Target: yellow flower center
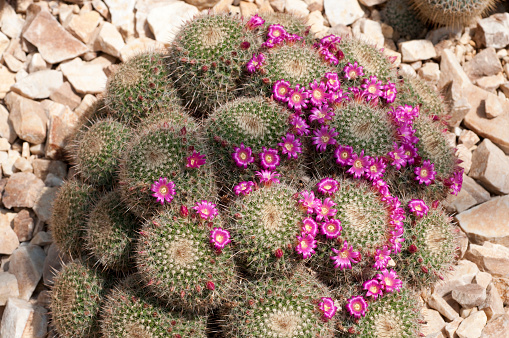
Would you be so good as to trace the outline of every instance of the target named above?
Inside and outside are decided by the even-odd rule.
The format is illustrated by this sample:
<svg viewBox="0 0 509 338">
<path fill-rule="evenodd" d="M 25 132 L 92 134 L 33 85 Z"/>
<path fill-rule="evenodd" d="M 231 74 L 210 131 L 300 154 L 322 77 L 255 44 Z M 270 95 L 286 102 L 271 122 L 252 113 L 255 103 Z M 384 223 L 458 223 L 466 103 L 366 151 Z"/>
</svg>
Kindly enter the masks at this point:
<svg viewBox="0 0 509 338">
<path fill-rule="evenodd" d="M 306 248 L 308 247 L 307 243 L 305 241 L 301 241 L 300 243 L 301 247 L 305 249 Z"/>
<path fill-rule="evenodd" d="M 420 174 L 422 177 L 426 177 L 428 176 L 428 172 L 427 169 L 421 169 Z"/>
<path fill-rule="evenodd" d="M 329 184 L 328 184 L 324 186 L 324 189 L 328 191 L 329 190 L 333 187 Z"/>
<path fill-rule="evenodd" d="M 292 97 L 292 101 L 296 102 L 300 102 L 301 100 L 301 95 L 299 94 L 293 94 Z"/>
<path fill-rule="evenodd" d="M 331 233 L 333 231 L 337 228 L 332 224 L 330 224 L 327 228 Z"/>
<path fill-rule="evenodd" d="M 340 257 L 343 258 L 348 258 L 349 255 L 347 250 L 343 251 L 340 253 Z"/>
<path fill-rule="evenodd" d="M 371 167 L 370 165 L 370 171 L 374 173 L 377 172 L 377 168 L 376 165 L 372 165 Z"/>
<path fill-rule="evenodd" d="M 329 143 L 327 142 L 331 139 L 330 138 L 329 136 L 322 136 L 321 138 L 324 143 Z"/>
<path fill-rule="evenodd" d="M 407 151 L 406 150 L 405 155 L 410 156 L 411 154 L 411 152 L 409 151 Z"/>
<path fill-rule="evenodd" d="M 194 159 L 191 159 L 190 163 L 192 167 L 193 166 L 194 166 L 196 162 Z"/>
<path fill-rule="evenodd" d="M 161 188 L 160 186 L 159 192 L 164 195 L 168 193 L 168 188 L 166 186 L 162 186 Z"/>
<path fill-rule="evenodd" d="M 313 96 L 318 99 L 321 99 L 323 95 L 321 91 L 319 90 L 314 90 L 313 92 Z"/>
<path fill-rule="evenodd" d="M 279 37 L 281 34 L 282 33 L 278 30 L 275 30 L 273 34 L 275 37 Z"/>
<path fill-rule="evenodd" d="M 247 154 L 243 152 L 241 152 L 239 156 L 242 160 L 246 160 L 247 158 Z"/>
<path fill-rule="evenodd" d="M 217 236 L 216 234 L 216 241 L 220 243 L 222 243 L 224 238 L 223 236 L 218 234 Z"/>
<path fill-rule="evenodd" d="M 354 163 L 354 167 L 358 168 L 362 168 L 363 167 L 362 162 L 361 160 L 356 160 Z"/>
<path fill-rule="evenodd" d="M 358 312 L 359 311 L 363 308 L 362 307 L 360 303 L 355 303 L 353 306 L 354 310 Z"/>
<path fill-rule="evenodd" d="M 356 78 L 357 76 L 357 74 L 355 70 L 351 70 L 349 73 L 349 76 L 352 78 Z"/>
<path fill-rule="evenodd" d="M 393 285 L 392 284 L 392 280 L 390 278 L 386 277 L 385 279 L 384 277 L 384 283 L 389 286 Z"/>
<path fill-rule="evenodd" d="M 208 209 L 207 208 L 203 208 L 201 211 L 203 214 L 208 215 L 209 213 Z"/>
<path fill-rule="evenodd" d="M 286 149 L 290 151 L 291 150 L 293 149 L 293 144 L 289 143 L 286 143 L 285 146 Z"/>
<path fill-rule="evenodd" d="M 417 211 L 421 211 L 422 209 L 420 205 L 416 205 L 415 208 Z"/>
<path fill-rule="evenodd" d="M 324 311 L 326 312 L 330 310 L 331 308 L 331 307 L 325 304 L 324 305 Z"/>
<path fill-rule="evenodd" d="M 378 291 L 378 286 L 374 285 L 370 287 L 369 290 L 371 293 L 377 293 Z"/>
<path fill-rule="evenodd" d="M 310 232 L 312 229 L 313 228 L 309 225 L 305 225 L 305 227 L 306 231 Z"/>
<path fill-rule="evenodd" d="M 399 155 L 397 154 L 399 153 L 394 153 L 394 157 L 396 160 L 400 159 Z"/>
<path fill-rule="evenodd" d="M 376 86 L 372 85 L 371 85 L 368 87 L 368 91 L 372 94 L 376 92 Z"/>
<path fill-rule="evenodd" d="M 321 213 L 322 215 L 326 215 L 328 213 L 329 209 L 326 207 L 321 207 Z"/>
<path fill-rule="evenodd" d="M 287 93 L 287 88 L 285 87 L 281 87 L 278 89 L 278 93 L 281 95 L 283 95 Z"/>
<path fill-rule="evenodd" d="M 340 154 L 341 158 L 346 159 L 349 157 L 349 153 L 345 151 Z"/>
<path fill-rule="evenodd" d="M 266 155 L 265 158 L 266 161 L 270 163 L 271 161 L 272 163 L 273 159 L 271 155 Z"/>
</svg>

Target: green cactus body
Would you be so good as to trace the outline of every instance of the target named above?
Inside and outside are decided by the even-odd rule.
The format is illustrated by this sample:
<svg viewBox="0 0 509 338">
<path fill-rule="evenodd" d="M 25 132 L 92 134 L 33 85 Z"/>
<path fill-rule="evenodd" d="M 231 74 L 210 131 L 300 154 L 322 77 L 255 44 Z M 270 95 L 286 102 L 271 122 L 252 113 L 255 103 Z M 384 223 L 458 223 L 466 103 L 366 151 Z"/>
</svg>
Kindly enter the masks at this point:
<svg viewBox="0 0 509 338">
<path fill-rule="evenodd" d="M 195 313 L 203 313 L 215 308 L 231 296 L 232 289 L 236 281 L 232 252 L 228 245 L 219 253 L 215 250 L 210 241 L 210 232 L 214 227 L 223 228 L 220 218 L 216 217 L 210 221 L 204 222 L 191 217 L 179 216 L 172 212 L 167 211 L 146 224 L 143 228 L 137 248 L 136 260 L 140 276 L 147 287 L 156 297 L 161 299 L 174 308 L 186 310 Z"/>
<path fill-rule="evenodd" d="M 384 20 L 389 25 L 402 36 L 408 36 L 412 39 L 420 37 L 426 29 L 426 25 L 422 23 L 415 10 L 411 8 L 409 0 L 389 0 L 381 13 Z"/>
<path fill-rule="evenodd" d="M 257 46 L 255 34 L 244 27 L 241 21 L 233 17 L 225 15 L 204 15 L 194 19 L 183 27 L 174 39 L 171 48 L 169 67 L 176 87 L 186 103 L 186 106 L 204 113 L 210 112 L 220 105 L 235 98 L 238 82 L 246 64 L 256 50 Z"/>
<path fill-rule="evenodd" d="M 436 209 L 430 208 L 428 214 L 422 218 L 412 216 L 406 221 L 405 232 L 405 239 L 402 254 L 394 259 L 402 277 L 417 287 L 429 287 L 440 278 L 444 278 L 455 261 L 457 243 L 455 229 L 451 223 L 450 218 L 440 209 Z"/>
<path fill-rule="evenodd" d="M 446 0 L 412 0 L 413 6 L 423 20 L 435 25 L 459 27 L 467 26 L 475 22 L 476 18 L 484 14 L 494 7 L 498 0 L 464 0 L 460 1 Z"/>
<path fill-rule="evenodd" d="M 66 182 L 61 186 L 53 205 L 53 211 L 49 223 L 53 238 L 59 247 L 61 251 L 69 253 L 73 256 L 79 257 L 83 252 L 83 237 L 89 212 L 96 200 L 97 196 L 97 192 L 92 186 L 71 180 Z"/>
<path fill-rule="evenodd" d="M 100 337 L 99 330 L 98 316 L 103 296 L 106 290 L 106 280 L 101 274 L 81 262 L 77 260 L 65 265 L 61 271 L 55 276 L 55 281 L 51 293 L 51 299 L 50 308 L 52 316 L 52 322 L 58 334 L 63 337 Z"/>
<path fill-rule="evenodd" d="M 269 187 L 264 187 L 252 192 L 247 196 L 236 200 L 231 208 L 231 214 L 235 220 L 232 226 L 232 233 L 239 260 L 247 271 L 258 276 L 278 275 L 291 273 L 302 259 L 296 255 L 294 247 L 296 237 L 300 232 L 299 220 L 304 217 L 296 204 L 294 196 L 295 190 L 283 184 L 274 184 Z"/>
<path fill-rule="evenodd" d="M 110 119 L 100 120 L 88 127 L 84 127 L 80 129 L 73 145 L 71 154 L 77 170 L 80 174 L 83 180 L 95 186 L 111 186 L 118 170 L 118 162 L 126 142 L 131 138 L 131 131 L 121 123 Z"/>
<path fill-rule="evenodd" d="M 432 87 L 423 79 L 413 76 L 403 76 L 403 81 L 397 81 L 397 88 L 398 92 L 394 106 L 407 104 L 414 107 L 420 104 L 420 111 L 421 115 L 426 115 L 430 117 L 435 116 L 442 118 L 448 113 L 442 99 Z"/>
<path fill-rule="evenodd" d="M 253 157 L 258 161 L 257 154 L 263 151 L 263 147 L 276 149 L 288 130 L 288 119 L 290 115 L 288 111 L 272 101 L 261 97 L 254 98 L 243 98 L 227 103 L 215 111 L 206 122 L 206 132 L 215 156 L 214 165 L 219 181 L 230 190 L 239 182 L 254 180 L 255 171 L 262 169 L 254 163 L 249 164 L 247 169 L 237 166 L 231 156 L 241 144 L 252 149 Z M 293 160 L 288 160 L 286 155 L 279 153 L 281 164 L 276 170 L 281 174 L 281 178 L 287 182 L 298 181 L 303 172 L 301 159 Z"/>
<path fill-rule="evenodd" d="M 306 17 L 300 17 L 290 14 L 286 13 L 274 12 L 266 12 L 259 15 L 266 21 L 264 27 L 268 28 L 271 25 L 275 24 L 279 24 L 283 26 L 288 33 L 292 34 L 296 34 L 300 36 L 305 38 L 306 42 L 311 43 L 315 40 L 309 33 L 309 27 L 306 23 Z M 265 30 L 263 36 L 266 37 L 267 30 Z"/>
<path fill-rule="evenodd" d="M 330 320 L 324 320 L 318 305 L 323 297 L 331 297 L 330 291 L 312 275 L 302 269 L 297 269 L 291 278 L 265 279 L 243 285 L 235 300 L 229 313 L 223 320 L 225 337 L 300 337 L 304 338 L 319 337 L 334 337 L 334 317 Z"/>
<path fill-rule="evenodd" d="M 101 198 L 91 210 L 85 234 L 85 244 L 87 248 L 93 255 L 96 260 L 104 267 L 119 270 L 127 270 L 130 266 L 136 231 L 139 226 L 139 222 L 137 218 L 127 210 L 125 206 L 122 202 L 119 190 L 115 190 L 108 193 Z"/>
<path fill-rule="evenodd" d="M 201 136 L 196 125 L 189 123 L 185 125 L 176 124 L 172 121 L 168 122 L 161 122 L 143 129 L 127 146 L 121 164 L 119 179 L 121 183 L 121 192 L 125 203 L 132 212 L 141 218 L 145 218 L 165 208 L 167 204 L 163 206 L 158 203 L 156 198 L 152 196 L 151 185 L 161 177 L 166 177 L 175 184 L 175 191 L 174 200 L 169 204 L 193 204 L 202 199 L 212 200 L 215 198 L 216 188 L 211 168 L 212 159 L 207 147 L 202 143 Z M 195 151 L 206 156 L 206 163 L 198 168 L 187 168 L 187 157 L 191 156 Z"/>
<path fill-rule="evenodd" d="M 139 286 L 127 281 L 112 290 L 108 295 L 102 310 L 101 331 L 106 338 L 122 338 L 175 337 L 207 337 L 206 330 L 207 318 L 203 316 L 193 316 L 172 312 L 154 300 L 148 297 L 138 290 L 135 289 Z"/>
<path fill-rule="evenodd" d="M 261 70 L 249 77 L 245 79 L 244 87 L 246 95 L 260 95 L 271 96 L 273 84 L 279 80 L 283 79 L 290 82 L 291 86 L 295 87 L 296 85 L 307 86 L 315 80 L 320 81 L 327 71 L 332 73 L 333 69 L 327 61 L 322 60 L 317 50 L 310 46 L 299 43 L 293 44 L 282 44 L 263 52 L 266 58 Z"/>
<path fill-rule="evenodd" d="M 169 73 L 165 59 L 168 57 L 164 54 L 156 52 L 145 52 L 133 57 L 121 65 L 110 78 L 106 86 L 105 103 L 108 109 L 114 117 L 122 122 L 135 126 L 141 119 L 150 115 L 153 111 L 162 110 L 178 110 L 180 107 L 178 98 L 168 79 Z"/>
</svg>

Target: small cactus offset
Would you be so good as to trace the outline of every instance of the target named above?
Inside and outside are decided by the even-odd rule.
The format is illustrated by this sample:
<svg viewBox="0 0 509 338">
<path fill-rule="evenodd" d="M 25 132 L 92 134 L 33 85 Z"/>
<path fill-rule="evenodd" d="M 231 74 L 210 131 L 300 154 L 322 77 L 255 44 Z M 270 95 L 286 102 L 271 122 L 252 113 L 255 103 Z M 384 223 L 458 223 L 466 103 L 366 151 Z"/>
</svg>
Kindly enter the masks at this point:
<svg viewBox="0 0 509 338">
<path fill-rule="evenodd" d="M 444 135 L 448 113 L 440 97 L 430 86 L 413 78 L 399 79 L 391 58 L 369 44 L 353 39 L 344 40 L 333 35 L 314 40 L 301 20 L 290 15 L 266 14 L 243 18 L 233 15 L 202 14 L 184 24 L 166 52 L 143 52 L 120 65 L 109 79 L 104 97 L 84 114 L 68 152 L 78 175 L 62 185 L 55 201 L 50 222 L 56 245 L 74 257 L 87 257 L 87 262 L 73 261 L 56 276 L 51 307 L 54 327 L 59 336 L 152 337 L 414 337 L 419 335 L 418 291 L 444 277 L 456 261 L 456 229 L 440 204 L 449 193 L 459 194 L 463 173 Z"/>
<path fill-rule="evenodd" d="M 423 20 L 434 25 L 451 26 L 467 26 L 475 22 L 476 18 L 484 14 L 494 7 L 498 1 L 496 0 L 463 0 L 459 1 L 455 0 L 411 0 L 413 6 Z"/>
</svg>

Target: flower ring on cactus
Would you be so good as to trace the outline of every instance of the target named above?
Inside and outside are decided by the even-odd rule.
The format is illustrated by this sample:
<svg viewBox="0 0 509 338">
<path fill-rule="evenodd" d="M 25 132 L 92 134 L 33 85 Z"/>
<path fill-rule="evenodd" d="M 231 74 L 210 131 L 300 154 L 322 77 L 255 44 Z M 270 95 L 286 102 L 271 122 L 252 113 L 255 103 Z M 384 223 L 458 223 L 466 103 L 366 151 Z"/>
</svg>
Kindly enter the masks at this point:
<svg viewBox="0 0 509 338">
<path fill-rule="evenodd" d="M 220 250 L 224 248 L 225 246 L 231 242 L 230 237 L 230 235 L 229 231 L 219 228 L 214 227 L 214 228 L 210 233 L 210 241 L 214 246 L 215 248 Z"/>
<path fill-rule="evenodd" d="M 167 177 L 160 177 L 159 180 L 154 182 L 151 186 L 151 191 L 155 193 L 151 195 L 157 198 L 157 201 L 163 205 L 165 201 L 169 204 L 172 201 L 175 194 L 175 185 L 173 181 L 168 181 Z"/>
<path fill-rule="evenodd" d="M 311 104 L 317 107 L 321 106 L 326 102 L 328 98 L 328 94 L 326 89 L 326 85 L 322 82 L 318 83 L 316 79 L 311 83 L 309 85 L 311 89 L 308 92 L 310 99 Z"/>
<path fill-rule="evenodd" d="M 265 169 L 267 169 L 274 170 L 280 163 L 280 158 L 276 149 L 270 149 L 272 148 L 266 149 L 264 146 L 261 153 L 259 154 L 261 166 Z"/>
<path fill-rule="evenodd" d="M 304 191 L 299 194 L 304 198 L 298 201 L 302 208 L 309 214 L 311 214 L 319 204 L 319 200 L 315 198 L 314 192 L 310 191 Z"/>
<path fill-rule="evenodd" d="M 413 170 L 416 175 L 415 180 L 419 180 L 419 184 L 426 184 L 427 186 L 431 184 L 435 178 L 436 174 L 436 172 L 434 169 L 434 164 L 427 160 L 428 161 L 424 161 L 421 167 L 417 167 Z"/>
<path fill-rule="evenodd" d="M 328 297 L 322 297 L 322 301 L 319 304 L 319 309 L 323 312 L 323 316 L 327 319 L 330 319 L 336 314 L 337 310 L 337 306 L 335 306 L 334 301 L 332 298 Z"/>
<path fill-rule="evenodd" d="M 238 167 L 244 167 L 245 170 L 249 164 L 253 162 L 254 162 L 254 158 L 252 155 L 252 151 L 250 147 L 245 147 L 243 143 L 241 143 L 240 147 L 238 147 L 234 148 L 234 152 L 232 155 L 232 157 Z"/>
<path fill-rule="evenodd" d="M 313 219 L 308 217 L 303 220 L 303 224 L 301 228 L 301 232 L 304 234 L 309 234 L 314 237 L 318 234 L 318 224 Z"/>
<path fill-rule="evenodd" d="M 338 181 L 331 178 L 325 178 L 321 179 L 320 181 L 317 185 L 317 191 L 323 194 L 329 195 L 333 195 L 338 189 L 339 187 L 339 183 Z"/>
<path fill-rule="evenodd" d="M 362 296 L 357 296 L 349 299 L 347 304 L 346 307 L 349 313 L 356 318 L 359 318 L 365 316 L 368 306 L 367 302 L 366 302 Z"/>
<path fill-rule="evenodd" d="M 260 53 L 259 55 L 253 54 L 253 56 L 248 62 L 246 65 L 246 67 L 249 73 L 253 73 L 260 69 L 264 62 L 265 62 L 266 58 L 264 54 Z"/>
<path fill-rule="evenodd" d="M 346 172 L 351 174 L 356 178 L 360 178 L 364 173 L 369 171 L 369 167 L 371 162 L 371 158 L 368 156 L 364 156 L 364 151 L 363 149 L 359 155 L 355 154 L 357 153 L 352 154 L 352 156 L 349 160 L 348 164 L 352 167 Z"/>
<path fill-rule="evenodd" d="M 329 256 L 334 262 L 334 268 L 342 270 L 346 268 L 351 269 L 352 267 L 351 263 L 358 263 L 360 258 L 360 253 L 356 251 L 353 251 L 353 246 L 349 245 L 347 241 L 344 241 L 343 249 L 339 250 L 332 248 L 330 249 L 338 256 Z"/>
<path fill-rule="evenodd" d="M 282 154 L 287 154 L 288 158 L 289 159 L 294 158 L 298 158 L 298 154 L 303 152 L 302 151 L 301 144 L 300 140 L 290 133 L 287 133 L 285 137 L 281 137 L 283 142 L 277 144 L 282 148 Z"/>
<path fill-rule="evenodd" d="M 322 124 L 326 122 L 327 121 L 331 121 L 333 117 L 335 114 L 331 108 L 326 104 L 324 104 L 317 108 L 316 107 L 312 108 L 311 113 L 309 117 L 309 121 L 311 122 L 316 121 L 320 124 Z"/>
<path fill-rule="evenodd" d="M 306 259 L 310 257 L 310 256 L 316 252 L 313 249 L 317 247 L 317 243 L 315 239 L 312 235 L 306 233 L 302 233 L 301 236 L 297 235 L 297 239 L 299 243 L 296 247 L 296 251 L 300 254 L 302 254 L 304 259 Z"/>
<path fill-rule="evenodd" d="M 255 174 L 260 180 L 260 183 L 265 184 L 263 185 L 269 187 L 274 183 L 280 183 L 279 179 L 276 178 L 280 176 L 280 174 L 275 171 L 265 170 L 261 170 L 263 171 L 256 171 Z"/>
<path fill-rule="evenodd" d="M 348 165 L 349 162 L 352 157 L 353 152 L 353 148 L 350 146 L 343 145 L 339 145 L 336 149 L 334 153 L 334 155 L 338 164 L 343 166 Z"/>
<path fill-rule="evenodd" d="M 283 26 L 279 24 L 273 24 L 268 27 L 268 32 L 267 34 L 269 38 L 278 39 L 283 39 L 286 37 L 287 33 Z"/>
<path fill-rule="evenodd" d="M 306 90 L 304 86 L 296 85 L 295 89 L 290 89 L 290 91 L 288 101 L 288 106 L 290 109 L 294 109 L 297 111 L 299 111 L 307 108 L 307 104 L 309 100 L 309 94 Z"/>
<path fill-rule="evenodd" d="M 384 269 L 386 268 L 388 263 L 391 259 L 389 255 L 391 254 L 391 250 L 385 246 L 381 249 L 377 249 L 374 258 L 375 258 L 375 262 L 373 266 L 374 268 L 379 270 Z"/>
<path fill-rule="evenodd" d="M 330 219 L 330 220 L 323 222 L 320 229 L 321 229 L 321 233 L 326 236 L 326 238 L 330 239 L 339 237 L 342 229 L 341 225 L 341 221 L 336 219 Z"/>
<path fill-rule="evenodd" d="M 429 208 L 422 199 L 412 199 L 408 204 L 410 211 L 417 217 L 421 218 L 428 214 Z"/>
<path fill-rule="evenodd" d="M 365 177 L 369 180 L 373 181 L 377 180 L 381 178 L 385 172 L 386 164 L 384 160 L 385 159 L 380 158 L 376 157 L 378 158 L 373 159 L 369 165 L 365 173 Z"/>
<path fill-rule="evenodd" d="M 322 126 L 319 130 L 315 130 L 314 133 L 315 137 L 312 137 L 312 143 L 315 144 L 318 151 L 323 152 L 326 150 L 327 145 L 335 145 L 337 142 L 335 138 L 338 134 L 335 130 L 335 128 L 324 125 L 326 126 Z"/>
<path fill-rule="evenodd" d="M 327 72 L 324 77 L 327 79 L 326 84 L 327 90 L 332 91 L 338 91 L 340 88 L 340 84 L 339 75 L 335 72 Z"/>
<path fill-rule="evenodd" d="M 330 216 L 331 217 L 335 216 L 338 210 L 331 208 L 337 204 L 330 198 L 326 198 L 323 202 L 319 199 L 316 199 L 317 203 L 315 205 L 315 212 L 317 213 L 316 220 L 319 221 L 324 220 L 328 220 Z"/>
<path fill-rule="evenodd" d="M 395 167 L 398 170 L 402 169 L 401 168 L 406 166 L 407 162 L 407 158 L 408 158 L 403 147 L 404 146 L 399 146 L 399 148 L 397 143 L 394 143 L 394 150 L 388 153 L 389 157 L 394 161 L 390 164 Z"/>
<path fill-rule="evenodd" d="M 357 62 L 354 62 L 354 64 L 349 63 L 344 67 L 343 72 L 345 73 L 344 77 L 349 80 L 354 80 L 359 77 L 364 75 L 362 66 L 359 66 Z"/>
<path fill-rule="evenodd" d="M 375 279 L 370 279 L 372 280 L 365 281 L 363 284 L 363 289 L 367 291 L 366 295 L 367 297 L 371 296 L 372 297 L 376 300 L 379 296 L 383 296 L 383 293 L 382 286 L 379 281 Z"/>
<path fill-rule="evenodd" d="M 398 277 L 398 276 L 395 271 L 391 269 L 390 271 L 386 270 L 384 270 L 376 276 L 381 282 L 383 289 L 387 292 L 389 292 L 400 291 L 400 290 L 402 286 L 402 282 Z"/>
<path fill-rule="evenodd" d="M 246 22 L 246 27 L 251 30 L 253 30 L 261 26 L 265 23 L 265 20 L 260 17 L 256 14 L 252 16 L 251 17 L 247 23 Z"/>
<path fill-rule="evenodd" d="M 193 154 L 187 158 L 187 162 L 186 167 L 189 168 L 198 168 L 206 163 L 205 155 L 200 154 L 199 152 L 193 151 Z"/>
<path fill-rule="evenodd" d="M 397 93 L 396 85 L 394 83 L 388 82 L 383 88 L 384 91 L 382 96 L 386 101 L 388 103 L 392 103 L 395 101 Z"/>
<path fill-rule="evenodd" d="M 216 204 L 209 202 L 205 200 L 200 201 L 202 202 L 196 204 L 193 208 L 199 215 L 202 219 L 212 219 L 216 216 L 218 215 L 218 210 L 217 212 Z"/>
<path fill-rule="evenodd" d="M 294 115 L 295 116 L 291 117 L 290 123 L 293 127 L 293 129 L 296 133 L 299 136 L 304 135 L 308 135 L 310 131 L 309 130 L 309 125 L 307 125 L 304 119 L 298 116 Z"/>
<path fill-rule="evenodd" d="M 290 82 L 289 82 L 282 79 L 276 82 L 273 86 L 273 90 L 274 98 L 279 101 L 286 102 L 289 100 L 289 94 L 291 89 Z"/>
<path fill-rule="evenodd" d="M 366 100 L 370 100 L 383 96 L 383 92 L 382 91 L 383 87 L 382 82 L 378 80 L 376 76 L 370 76 L 369 79 L 364 79 L 364 83 L 360 87 L 364 89 Z"/>
<path fill-rule="evenodd" d="M 234 187 L 234 192 L 236 195 L 240 195 L 241 194 L 245 196 L 249 194 L 252 190 L 252 189 L 255 185 L 255 183 L 251 181 L 245 181 L 240 183 Z"/>
</svg>

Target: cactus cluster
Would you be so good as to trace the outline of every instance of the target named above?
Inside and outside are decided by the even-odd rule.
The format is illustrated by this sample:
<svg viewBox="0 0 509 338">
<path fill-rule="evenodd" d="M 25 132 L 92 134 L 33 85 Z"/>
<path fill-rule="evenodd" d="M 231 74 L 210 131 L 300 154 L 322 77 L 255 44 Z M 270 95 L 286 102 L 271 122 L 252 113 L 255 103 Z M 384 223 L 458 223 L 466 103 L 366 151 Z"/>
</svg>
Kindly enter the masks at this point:
<svg viewBox="0 0 509 338">
<path fill-rule="evenodd" d="M 412 0 L 412 5 L 424 21 L 435 25 L 456 26 L 467 26 L 474 22 L 480 16 L 486 13 L 496 5 L 497 0 L 463 0 L 459 1 L 453 0 Z"/>
<path fill-rule="evenodd" d="M 443 278 L 454 261 L 456 247 L 454 227 L 440 204 L 448 192 L 459 193 L 463 175 L 442 131 L 445 116 L 440 99 L 430 87 L 407 78 L 400 81 L 390 59 L 374 47 L 357 40 L 345 40 L 332 35 L 314 41 L 300 19 L 281 14 L 245 19 L 235 16 L 210 14 L 198 16 L 184 25 L 167 51 L 142 53 L 120 65 L 109 81 L 103 98 L 86 112 L 67 150 L 78 174 L 59 189 L 50 223 L 56 245 L 76 259 L 57 275 L 51 305 L 54 329 L 60 336 L 149 337 L 344 337 L 413 337 L 419 334 L 416 290 Z"/>
</svg>

